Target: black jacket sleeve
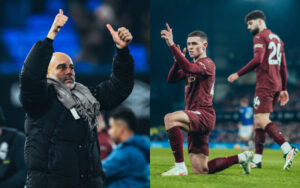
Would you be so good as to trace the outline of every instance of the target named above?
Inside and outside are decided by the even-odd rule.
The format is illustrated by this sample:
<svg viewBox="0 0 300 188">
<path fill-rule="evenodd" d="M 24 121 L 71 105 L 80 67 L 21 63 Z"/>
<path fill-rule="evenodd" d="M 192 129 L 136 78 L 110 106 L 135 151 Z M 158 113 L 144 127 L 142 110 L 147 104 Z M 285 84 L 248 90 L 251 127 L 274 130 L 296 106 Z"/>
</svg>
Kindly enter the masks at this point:
<svg viewBox="0 0 300 188">
<path fill-rule="evenodd" d="M 123 49 L 117 49 L 117 53 L 113 60 L 113 71 L 109 79 L 101 83 L 91 90 L 96 99 L 100 102 L 101 110 L 108 110 L 113 108 L 122 103 L 130 94 L 133 88 L 134 82 L 134 62 L 133 57 L 129 54 L 129 50 L 127 47 Z"/>
<path fill-rule="evenodd" d="M 15 188 L 24 187 L 26 179 L 26 172 L 27 172 L 24 160 L 24 151 L 25 135 L 21 133 L 16 133 L 16 135 L 12 144 L 11 145 L 12 147 L 12 151 L 10 155 L 11 157 L 11 165 L 15 165 L 14 166 L 16 173 L 11 176 L 8 178 L 0 182 L 0 187 L 7 188 Z"/>
<path fill-rule="evenodd" d="M 26 58 L 20 74 L 20 100 L 26 113 L 27 113 L 33 117 L 42 114 L 47 108 L 49 104 L 48 95 L 48 88 L 46 78 L 47 71 L 50 60 L 54 51 L 52 44 L 53 40 L 47 38 L 34 44 L 32 48 Z"/>
</svg>

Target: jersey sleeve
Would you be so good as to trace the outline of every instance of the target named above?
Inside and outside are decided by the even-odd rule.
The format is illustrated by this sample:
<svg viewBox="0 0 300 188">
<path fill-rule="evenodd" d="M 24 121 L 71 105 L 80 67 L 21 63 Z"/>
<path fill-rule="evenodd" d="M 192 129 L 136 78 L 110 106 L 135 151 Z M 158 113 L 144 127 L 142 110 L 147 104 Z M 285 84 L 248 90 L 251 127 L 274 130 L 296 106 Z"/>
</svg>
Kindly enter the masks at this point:
<svg viewBox="0 0 300 188">
<path fill-rule="evenodd" d="M 175 44 L 170 47 L 170 48 L 178 64 L 182 70 L 186 73 L 194 74 L 207 75 L 213 75 L 214 73 L 215 72 L 210 69 L 208 69 L 206 65 L 200 62 L 201 63 L 191 63 L 184 57 L 180 51 L 176 46 Z"/>
<path fill-rule="evenodd" d="M 280 71 L 282 82 L 282 91 L 288 90 L 287 89 L 287 69 L 286 60 L 285 53 L 282 54 L 281 67 Z"/>
<path fill-rule="evenodd" d="M 251 71 L 257 67 L 257 66 L 263 62 L 264 55 L 266 50 L 266 44 L 262 36 L 255 36 L 253 40 L 253 46 L 254 58 L 245 66 L 236 73 L 240 76 L 241 76 Z"/>
<path fill-rule="evenodd" d="M 180 81 L 184 79 L 185 78 L 185 74 L 183 70 L 179 70 L 179 67 L 176 61 L 175 61 L 169 72 L 167 80 L 168 83 L 175 83 Z"/>
</svg>

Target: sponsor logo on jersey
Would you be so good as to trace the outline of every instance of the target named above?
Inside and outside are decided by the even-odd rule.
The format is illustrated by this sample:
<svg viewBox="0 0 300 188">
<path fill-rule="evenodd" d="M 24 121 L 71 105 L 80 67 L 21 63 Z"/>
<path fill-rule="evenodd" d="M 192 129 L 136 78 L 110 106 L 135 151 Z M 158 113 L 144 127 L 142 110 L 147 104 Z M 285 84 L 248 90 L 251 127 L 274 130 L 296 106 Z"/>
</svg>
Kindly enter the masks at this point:
<svg viewBox="0 0 300 188">
<path fill-rule="evenodd" d="M 254 45 L 254 48 L 263 48 L 263 44 L 258 43 Z"/>
</svg>

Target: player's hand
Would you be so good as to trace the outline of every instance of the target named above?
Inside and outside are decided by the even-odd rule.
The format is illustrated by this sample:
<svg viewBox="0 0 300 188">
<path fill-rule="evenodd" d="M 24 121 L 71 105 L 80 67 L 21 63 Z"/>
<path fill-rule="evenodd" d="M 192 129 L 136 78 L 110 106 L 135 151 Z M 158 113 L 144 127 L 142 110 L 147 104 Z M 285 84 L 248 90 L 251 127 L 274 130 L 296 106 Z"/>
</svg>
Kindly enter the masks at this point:
<svg viewBox="0 0 300 188">
<path fill-rule="evenodd" d="M 68 17 L 63 14 L 63 10 L 61 9 L 59 9 L 59 13 L 56 15 L 55 19 L 47 36 L 49 38 L 53 40 L 62 27 L 64 26 L 68 19 Z"/>
<path fill-rule="evenodd" d="M 183 56 L 187 55 L 186 54 L 186 48 L 185 48 L 181 51 L 180 45 L 177 45 L 177 47 Z"/>
<path fill-rule="evenodd" d="M 181 52 L 180 45 L 177 45 L 177 47 L 183 56 L 185 57 L 186 53 L 186 48 L 182 49 L 184 50 L 182 51 Z M 174 61 L 176 61 L 175 55 L 173 58 L 174 58 Z"/>
<path fill-rule="evenodd" d="M 106 26 L 108 30 L 109 30 L 111 35 L 113 39 L 116 44 L 117 48 L 122 49 L 128 46 L 130 42 L 131 42 L 133 38 L 129 30 L 124 27 L 119 28 L 117 29 L 119 30 L 115 31 L 110 24 L 107 24 Z"/>
<path fill-rule="evenodd" d="M 278 102 L 280 102 L 280 106 L 283 106 L 287 104 L 289 100 L 289 95 L 287 91 L 281 91 L 278 99 Z"/>
<path fill-rule="evenodd" d="M 161 33 L 161 38 L 165 39 L 166 42 L 168 46 L 172 46 L 174 44 L 172 30 L 169 26 L 167 22 L 166 25 L 167 30 L 162 30 Z"/>
<path fill-rule="evenodd" d="M 239 75 L 236 73 L 231 74 L 228 78 L 227 77 L 228 82 L 232 83 L 239 78 Z"/>
</svg>

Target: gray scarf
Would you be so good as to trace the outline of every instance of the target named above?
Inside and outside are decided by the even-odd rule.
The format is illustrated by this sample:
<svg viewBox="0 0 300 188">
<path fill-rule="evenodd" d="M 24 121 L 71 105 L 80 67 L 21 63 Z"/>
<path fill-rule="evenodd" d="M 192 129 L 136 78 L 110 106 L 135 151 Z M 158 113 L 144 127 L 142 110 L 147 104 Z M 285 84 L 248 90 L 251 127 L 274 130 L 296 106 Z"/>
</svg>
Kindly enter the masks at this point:
<svg viewBox="0 0 300 188">
<path fill-rule="evenodd" d="M 56 80 L 51 78 L 47 78 L 47 80 L 48 84 L 52 84 L 54 87 L 57 93 L 57 97 L 60 102 L 71 112 L 75 120 L 82 118 L 88 122 L 90 130 L 94 129 L 93 128 L 98 126 L 99 122 L 100 108 L 100 104 L 91 93 L 89 89 L 83 85 L 79 83 L 75 82 L 74 87 L 71 89 L 64 84 Z"/>
</svg>

